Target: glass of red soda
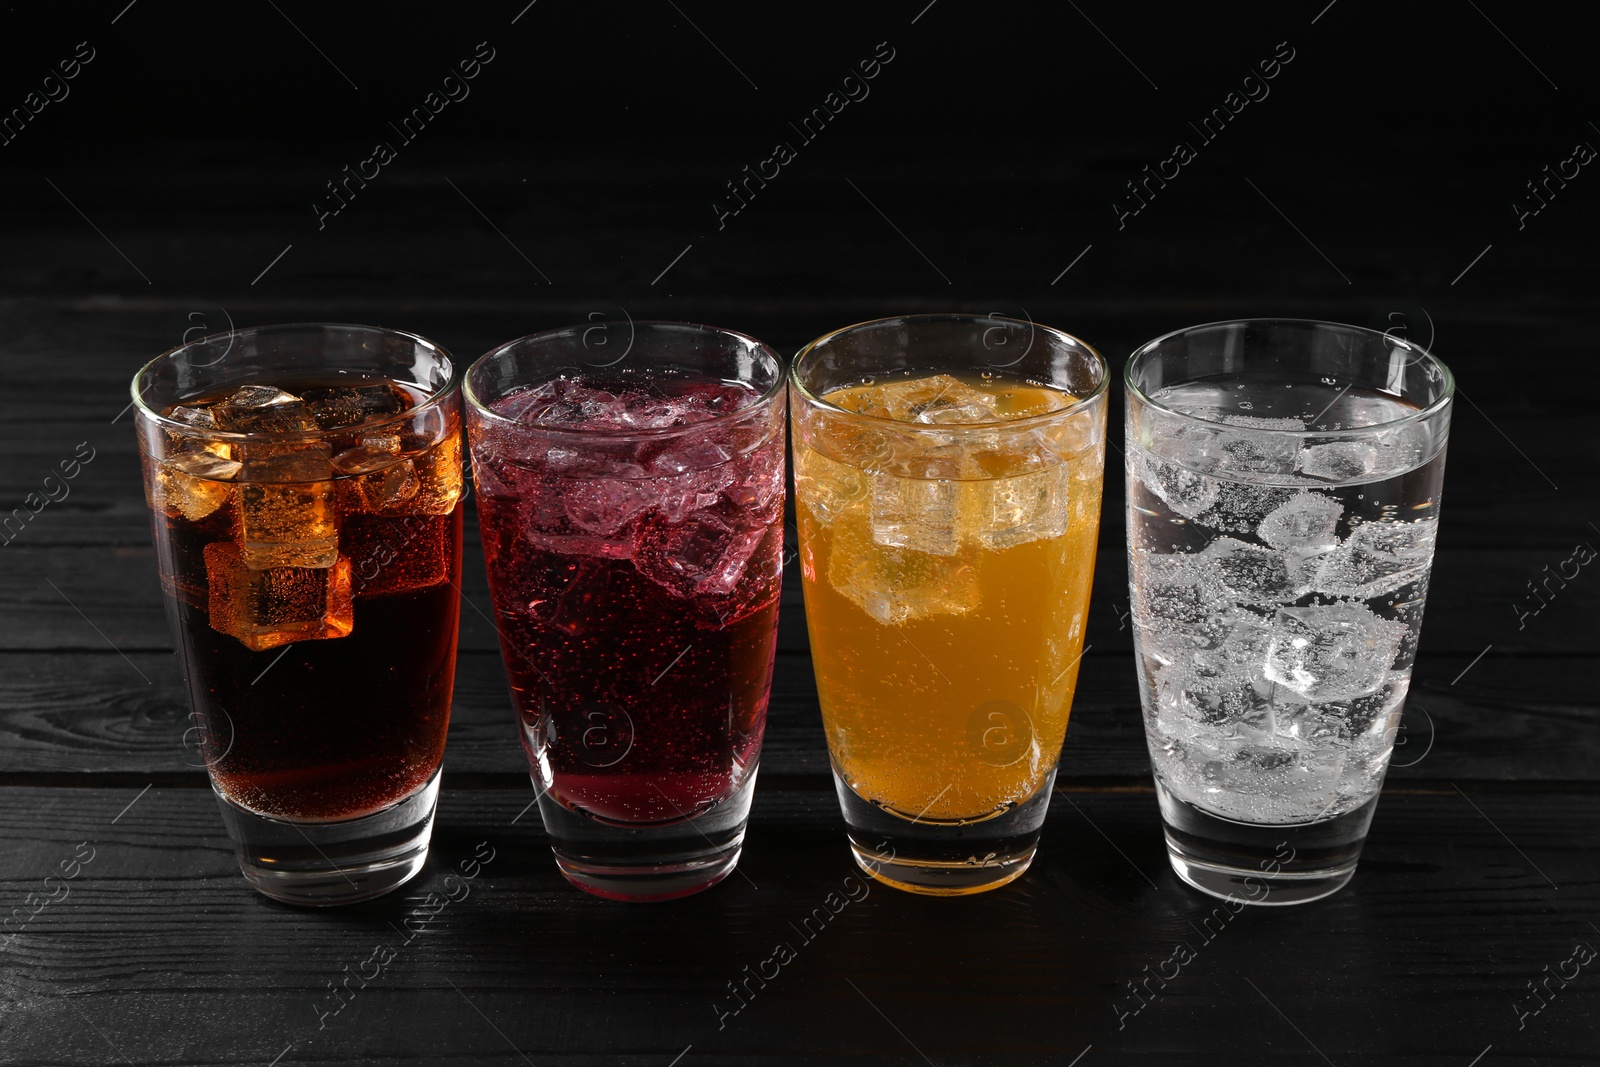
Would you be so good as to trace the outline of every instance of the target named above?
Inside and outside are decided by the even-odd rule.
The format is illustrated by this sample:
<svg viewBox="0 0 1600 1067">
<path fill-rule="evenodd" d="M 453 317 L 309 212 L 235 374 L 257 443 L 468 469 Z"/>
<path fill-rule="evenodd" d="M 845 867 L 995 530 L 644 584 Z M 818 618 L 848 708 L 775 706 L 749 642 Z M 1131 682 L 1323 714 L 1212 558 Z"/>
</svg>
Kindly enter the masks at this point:
<svg viewBox="0 0 1600 1067">
<path fill-rule="evenodd" d="M 733 871 L 744 839 L 764 730 L 774 658 L 783 557 L 785 406 L 780 358 L 770 348 L 741 333 L 680 322 L 618 322 L 555 329 L 509 343 L 478 359 L 465 376 L 467 423 L 485 556 L 505 664 L 544 825 L 563 876 L 582 889 L 615 900 L 666 900 L 706 889 Z"/>
<path fill-rule="evenodd" d="M 372 898 L 402 885 L 422 868 L 428 853 L 451 704 L 457 644 L 463 505 L 459 390 L 447 352 L 419 336 L 366 326 L 303 323 L 214 334 L 172 350 L 145 366 L 132 382 L 140 451 L 164 598 L 191 704 L 192 729 L 247 882 L 268 897 L 299 904 L 341 904 Z"/>
</svg>

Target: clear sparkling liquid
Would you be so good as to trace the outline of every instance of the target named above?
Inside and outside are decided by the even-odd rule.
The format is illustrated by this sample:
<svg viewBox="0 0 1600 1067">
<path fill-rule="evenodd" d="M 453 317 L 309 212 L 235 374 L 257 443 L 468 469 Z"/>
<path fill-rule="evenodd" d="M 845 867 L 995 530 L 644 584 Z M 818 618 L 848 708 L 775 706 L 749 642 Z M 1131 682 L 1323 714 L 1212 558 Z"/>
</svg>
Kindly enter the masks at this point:
<svg viewBox="0 0 1600 1067">
<path fill-rule="evenodd" d="M 1175 796 L 1215 816 L 1244 823 L 1293 824 L 1339 817 L 1368 803 L 1381 788 L 1411 676 L 1434 546 L 1445 451 L 1432 430 L 1416 423 L 1388 426 L 1418 409 L 1386 393 L 1321 383 L 1247 383 L 1178 385 L 1154 396 L 1162 407 L 1206 419 L 1205 423 L 1155 414 L 1130 427 L 1127 460 L 1131 541 L 1131 596 L 1147 735 L 1155 774 Z"/>
</svg>

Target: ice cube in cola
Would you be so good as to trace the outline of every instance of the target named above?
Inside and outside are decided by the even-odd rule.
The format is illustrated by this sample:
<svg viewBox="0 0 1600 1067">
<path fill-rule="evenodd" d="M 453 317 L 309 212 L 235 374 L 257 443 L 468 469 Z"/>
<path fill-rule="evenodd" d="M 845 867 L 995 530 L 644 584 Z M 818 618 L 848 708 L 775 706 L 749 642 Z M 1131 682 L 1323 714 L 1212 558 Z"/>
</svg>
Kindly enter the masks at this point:
<svg viewBox="0 0 1600 1067">
<path fill-rule="evenodd" d="M 337 381 L 289 378 L 240 385 L 168 407 L 169 427 L 140 436 L 162 578 L 186 648 L 189 690 L 208 737 L 232 739 L 206 753 L 215 785 L 230 802 L 264 816 L 299 820 L 342 819 L 375 812 L 417 791 L 437 770 L 445 739 L 454 669 L 461 537 L 459 415 L 453 407 L 428 403 L 423 389 L 377 377 L 342 375 Z"/>
</svg>

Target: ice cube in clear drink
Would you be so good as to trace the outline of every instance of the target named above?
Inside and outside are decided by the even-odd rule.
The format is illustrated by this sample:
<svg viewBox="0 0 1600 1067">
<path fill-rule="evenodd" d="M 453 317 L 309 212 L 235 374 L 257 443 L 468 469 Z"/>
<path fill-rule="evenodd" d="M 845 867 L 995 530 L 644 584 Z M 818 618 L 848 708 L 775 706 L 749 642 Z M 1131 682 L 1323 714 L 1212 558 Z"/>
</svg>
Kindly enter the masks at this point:
<svg viewBox="0 0 1600 1067">
<path fill-rule="evenodd" d="M 1222 585 L 1227 594 L 1239 602 L 1263 606 L 1291 603 L 1306 591 L 1291 574 L 1284 554 L 1223 535 L 1212 542 L 1199 556 L 1208 564 L 1215 567 Z"/>
<path fill-rule="evenodd" d="M 1178 464 L 1164 461 L 1150 454 L 1129 451 L 1130 462 L 1138 460 L 1135 476 L 1148 490 L 1163 501 L 1175 513 L 1189 519 L 1196 518 L 1215 504 L 1221 491 L 1220 483 L 1211 477 L 1188 470 Z"/>
<path fill-rule="evenodd" d="M 1362 604 L 1342 603 L 1280 608 L 1276 614 L 1264 672 L 1271 682 L 1287 687 L 1312 702 L 1340 701 L 1370 694 L 1382 685 L 1392 666 L 1406 629 L 1405 624 L 1381 618 Z"/>
<path fill-rule="evenodd" d="M 1380 460 L 1377 449 L 1371 444 L 1364 441 L 1335 441 L 1305 448 L 1299 455 L 1298 470 L 1308 476 L 1332 482 L 1346 483 L 1360 480 L 1372 475 L 1378 470 Z"/>
<path fill-rule="evenodd" d="M 1266 515 L 1258 525 L 1257 534 L 1267 544 L 1276 550 L 1331 547 L 1339 543 L 1335 531 L 1345 508 L 1337 500 L 1319 493 L 1306 491 L 1298 493 Z"/>
</svg>

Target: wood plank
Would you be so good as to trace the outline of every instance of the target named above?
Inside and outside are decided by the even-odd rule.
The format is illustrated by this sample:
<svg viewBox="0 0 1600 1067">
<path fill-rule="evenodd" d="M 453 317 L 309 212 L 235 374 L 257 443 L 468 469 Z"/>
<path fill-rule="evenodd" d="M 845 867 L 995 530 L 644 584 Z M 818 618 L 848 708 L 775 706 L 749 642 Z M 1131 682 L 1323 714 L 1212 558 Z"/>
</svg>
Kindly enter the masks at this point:
<svg viewBox="0 0 1600 1067">
<path fill-rule="evenodd" d="M 0 894 L 18 906 L 81 840 L 95 857 L 10 943 L 0 995 L 0 1038 L 11 1062 L 104 1063 L 117 1053 L 140 1064 L 364 1061 L 444 1063 L 665 1064 L 693 1045 L 692 1062 L 867 1063 L 1066 1063 L 1087 1047 L 1130 1063 L 1319 1062 L 1311 1046 L 1335 1062 L 1467 1063 L 1492 1043 L 1497 1062 L 1587 1065 L 1600 1038 L 1600 985 L 1573 980 L 1519 1031 L 1513 1004 L 1534 1003 L 1526 987 L 1597 936 L 1584 919 L 1600 910 L 1600 844 L 1570 829 L 1600 819 L 1600 797 L 1390 793 L 1352 885 L 1320 905 L 1239 913 L 1181 886 L 1165 865 L 1154 798 L 1148 793 L 1073 793 L 1056 797 L 1033 870 L 1007 889 L 959 901 L 919 899 L 856 880 L 829 795 L 817 790 L 759 792 L 741 872 L 710 893 L 657 907 L 625 907 L 585 897 L 560 881 L 533 825 L 509 826 L 521 807 L 520 792 L 448 791 L 442 804 L 433 861 L 415 884 L 382 901 L 326 913 L 286 908 L 256 897 L 239 880 L 209 793 L 156 787 L 120 815 L 136 789 L 0 789 Z M 398 926 L 484 840 L 496 851 L 467 893 L 406 944 Z M 393 962 L 336 1015 L 319 1017 L 330 988 L 382 946 L 394 949 Z M 735 1015 L 728 987 L 769 959 L 780 941 L 795 954 Z M 1128 987 L 1155 972 L 1183 944 L 1194 955 L 1141 1010 Z M 801 923 L 847 888 L 858 898 L 801 933 Z"/>
<path fill-rule="evenodd" d="M 1474 664 L 1470 655 L 1425 655 L 1419 662 L 1390 779 L 1405 782 L 1468 780 L 1569 783 L 1600 780 L 1600 720 L 1594 715 L 1593 658 L 1487 656 Z M 76 653 L 10 654 L 0 660 L 0 781 L 85 774 L 186 776 L 199 783 L 202 763 L 189 730 L 188 705 L 171 654 L 134 653 L 130 664 L 115 656 Z M 1143 783 L 1150 778 L 1131 654 L 1091 652 L 1084 660 L 1060 772 L 1062 781 Z M 460 656 L 446 763 L 447 782 L 479 782 L 500 775 L 508 787 L 525 787 L 526 771 L 500 657 L 493 652 L 467 652 Z M 797 779 L 828 788 L 828 765 L 810 659 L 790 652 L 778 657 L 762 763 L 764 780 Z"/>
</svg>

